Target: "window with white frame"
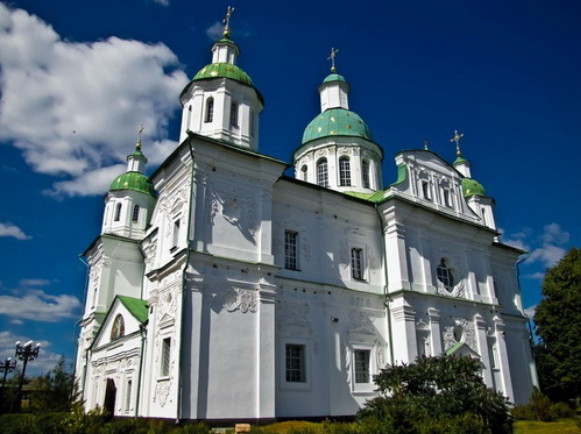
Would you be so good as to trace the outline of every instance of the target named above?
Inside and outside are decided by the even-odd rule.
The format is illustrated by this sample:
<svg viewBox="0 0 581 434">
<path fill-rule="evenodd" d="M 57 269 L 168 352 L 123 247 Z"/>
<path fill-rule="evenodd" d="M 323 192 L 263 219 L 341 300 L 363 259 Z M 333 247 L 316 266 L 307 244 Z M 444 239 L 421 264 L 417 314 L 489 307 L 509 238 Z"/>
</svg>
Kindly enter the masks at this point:
<svg viewBox="0 0 581 434">
<path fill-rule="evenodd" d="M 363 160 L 362 163 L 362 184 L 364 188 L 370 188 L 370 170 L 369 161 L 367 160 Z"/>
<path fill-rule="evenodd" d="M 288 343 L 285 347 L 285 381 L 291 383 L 306 383 L 307 379 L 306 364 L 306 349 L 305 345 Z"/>
<path fill-rule="evenodd" d="M 339 159 L 340 186 L 351 186 L 351 180 L 350 161 L 348 157 L 344 156 Z"/>
<path fill-rule="evenodd" d="M 429 181 L 425 180 L 422 180 L 421 183 L 422 192 L 423 198 L 427 200 L 431 200 L 430 188 Z"/>
<path fill-rule="evenodd" d="M 125 410 L 128 411 L 130 410 L 131 399 L 132 389 L 132 379 L 128 379 L 127 382 L 126 386 L 125 405 Z"/>
<path fill-rule="evenodd" d="M 370 359 L 371 351 L 367 349 L 355 349 L 353 353 L 354 365 L 354 378 L 356 384 L 365 384 L 370 383 Z"/>
<path fill-rule="evenodd" d="M 238 127 L 239 125 L 239 105 L 237 102 L 233 101 L 231 102 L 230 111 L 230 126 L 233 127 Z"/>
<path fill-rule="evenodd" d="M 121 203 L 117 203 L 115 209 L 114 221 L 120 221 L 122 206 L 122 204 Z"/>
<path fill-rule="evenodd" d="M 139 205 L 134 205 L 133 209 L 132 220 L 134 222 L 138 222 L 139 218 L 140 209 Z"/>
<path fill-rule="evenodd" d="M 353 279 L 361 280 L 364 278 L 363 269 L 363 248 L 351 248 L 351 273 Z"/>
<path fill-rule="evenodd" d="M 171 337 L 163 338 L 161 352 L 161 356 L 160 377 L 168 377 L 170 372 L 170 368 L 171 346 Z"/>
<path fill-rule="evenodd" d="M 321 158 L 317 163 L 317 185 L 324 187 L 328 187 L 328 166 L 327 159 L 325 158 Z"/>
<path fill-rule="evenodd" d="M 285 248 L 284 257 L 285 260 L 284 265 L 285 268 L 291 270 L 298 270 L 298 233 L 290 230 L 286 230 L 284 244 Z"/>
<path fill-rule="evenodd" d="M 451 208 L 452 206 L 453 208 L 451 194 L 451 190 L 447 188 L 444 188 L 442 192 L 443 193 L 443 197 L 444 205 Z"/>
<path fill-rule="evenodd" d="M 213 122 L 214 106 L 214 101 L 213 97 L 209 97 L 206 101 L 205 114 L 204 122 L 209 123 Z"/>
<path fill-rule="evenodd" d="M 454 279 L 452 274 L 452 270 L 448 267 L 446 259 L 442 258 L 440 263 L 437 268 L 437 278 L 442 284 L 447 291 L 452 292 L 454 285 Z"/>
<path fill-rule="evenodd" d="M 179 240 L 181 222 L 180 219 L 178 219 L 174 221 L 172 235 L 172 242 L 171 247 L 172 249 L 177 247 Z"/>
</svg>

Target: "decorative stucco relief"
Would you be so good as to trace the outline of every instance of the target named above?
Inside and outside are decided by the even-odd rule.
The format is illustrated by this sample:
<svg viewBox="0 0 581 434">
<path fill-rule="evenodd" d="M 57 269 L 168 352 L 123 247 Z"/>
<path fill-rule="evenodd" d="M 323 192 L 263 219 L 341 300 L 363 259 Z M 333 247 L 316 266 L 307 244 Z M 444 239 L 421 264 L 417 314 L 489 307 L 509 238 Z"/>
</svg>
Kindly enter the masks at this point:
<svg viewBox="0 0 581 434">
<path fill-rule="evenodd" d="M 216 215 L 220 214 L 227 222 L 249 232 L 250 236 L 254 236 L 258 224 L 257 219 L 257 207 L 255 191 L 249 188 L 240 187 L 230 183 L 222 182 L 208 182 L 206 194 L 206 209 L 209 211 L 208 218 L 209 223 L 214 224 Z"/>
<path fill-rule="evenodd" d="M 229 312 L 233 312 L 239 309 L 241 313 L 245 313 L 249 312 L 254 313 L 257 311 L 257 303 L 256 290 L 243 289 L 237 288 L 231 288 L 222 295 L 223 307 Z"/>
<path fill-rule="evenodd" d="M 158 380 L 155 388 L 155 392 L 153 398 L 154 402 L 158 401 L 160 406 L 163 407 L 166 405 L 170 390 L 171 384 L 169 379 Z"/>
<path fill-rule="evenodd" d="M 444 328 L 444 342 L 445 350 L 449 349 L 460 342 L 464 343 L 475 352 L 478 352 L 475 337 L 475 328 L 473 322 L 467 320 L 463 318 L 453 318 L 454 324 Z"/>
</svg>

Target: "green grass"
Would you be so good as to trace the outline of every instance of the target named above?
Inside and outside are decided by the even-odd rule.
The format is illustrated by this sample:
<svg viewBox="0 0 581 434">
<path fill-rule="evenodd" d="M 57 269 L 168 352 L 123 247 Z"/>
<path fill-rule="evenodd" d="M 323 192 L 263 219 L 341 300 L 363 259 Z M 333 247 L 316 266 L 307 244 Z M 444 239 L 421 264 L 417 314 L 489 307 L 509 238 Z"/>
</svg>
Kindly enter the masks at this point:
<svg viewBox="0 0 581 434">
<path fill-rule="evenodd" d="M 580 434 L 581 430 L 576 425 L 574 419 L 561 419 L 554 422 L 523 421 L 516 421 L 514 425 L 515 429 L 515 434 Z"/>
</svg>

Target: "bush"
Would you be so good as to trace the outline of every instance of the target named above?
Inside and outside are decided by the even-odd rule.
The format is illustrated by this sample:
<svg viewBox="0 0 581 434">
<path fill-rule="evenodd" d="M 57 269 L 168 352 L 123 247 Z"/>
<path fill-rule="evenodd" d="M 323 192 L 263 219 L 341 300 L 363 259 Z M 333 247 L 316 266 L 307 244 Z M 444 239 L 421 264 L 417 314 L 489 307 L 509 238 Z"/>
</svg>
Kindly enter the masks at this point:
<svg viewBox="0 0 581 434">
<path fill-rule="evenodd" d="M 527 404 L 514 407 L 511 412 L 514 418 L 520 420 L 528 420 L 548 422 L 563 418 L 567 418 L 574 417 L 576 413 L 570 406 L 562 402 L 552 403 L 548 397 L 535 388 L 531 397 Z"/>
<path fill-rule="evenodd" d="M 417 359 L 416 364 L 391 366 L 381 371 L 374 379 L 382 395 L 368 402 L 358 415 L 361 425 L 365 432 L 399 434 L 423 434 L 443 432 L 450 433 L 485 433 L 508 434 L 513 432 L 512 421 L 506 398 L 486 386 L 481 379 L 479 361 L 467 357 L 441 356 L 429 358 L 423 357 Z"/>
</svg>

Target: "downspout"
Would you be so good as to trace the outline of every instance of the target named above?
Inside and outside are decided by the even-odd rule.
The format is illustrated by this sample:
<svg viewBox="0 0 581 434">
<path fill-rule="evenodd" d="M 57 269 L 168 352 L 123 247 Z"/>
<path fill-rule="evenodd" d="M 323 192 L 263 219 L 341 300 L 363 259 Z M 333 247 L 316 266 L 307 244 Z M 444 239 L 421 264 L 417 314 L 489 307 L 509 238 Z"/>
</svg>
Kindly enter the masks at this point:
<svg viewBox="0 0 581 434">
<path fill-rule="evenodd" d="M 191 138 L 188 142 L 191 160 L 191 178 L 190 191 L 187 228 L 187 250 L 186 259 L 182 275 L 182 303 L 181 310 L 180 335 L 178 373 L 178 385 L 177 404 L 176 425 L 181 422 L 182 410 L 181 406 L 183 401 L 183 378 L 182 374 L 183 370 L 183 342 L 185 326 L 185 313 L 186 291 L 186 271 L 190 261 L 191 251 L 191 245 L 193 236 L 190 237 L 191 229 L 193 202 L 193 192 L 195 184 L 195 160 Z"/>
<path fill-rule="evenodd" d="M 86 380 L 88 367 L 89 365 L 88 354 L 90 347 L 85 350 L 85 356 L 84 354 L 85 362 L 85 366 L 83 372 L 83 377 L 81 381 L 82 387 L 83 400 L 85 400 L 84 396 L 86 389 Z M 89 265 L 84 259 L 83 261 L 83 256 L 79 256 L 79 260 L 85 265 L 87 269 L 85 279 L 85 284 L 84 299 L 83 304 L 86 310 L 86 304 L 88 296 L 89 270 Z M 75 370 L 73 373 L 73 378 L 76 378 L 77 360 L 75 362 Z M 78 356 L 79 345 L 78 344 L 79 340 L 77 339 L 76 343 L 77 353 L 77 358 Z M 77 321 L 76 323 L 77 327 L 80 321 Z M 80 335 L 80 333 L 76 333 L 76 335 Z M 79 328 L 76 330 L 80 332 Z"/>
<path fill-rule="evenodd" d="M 139 326 L 141 338 L 140 358 L 139 371 L 138 377 L 136 398 L 135 413 L 135 417 L 139 417 L 139 409 L 141 389 L 142 380 L 143 360 L 144 348 L 145 344 L 145 340 L 147 332 L 146 326 L 148 322 L 147 321 Z"/>
<path fill-rule="evenodd" d="M 392 332 L 391 316 L 390 303 L 391 299 L 388 293 L 388 282 L 387 259 L 387 248 L 384 235 L 385 233 L 385 228 L 380 213 L 378 209 L 377 204 L 374 204 L 380 222 L 382 246 L 385 259 L 383 266 L 385 282 L 384 289 L 384 305 L 386 308 L 387 322 L 388 326 L 387 328 L 389 340 L 389 348 L 391 365 L 393 366 L 394 364 L 393 337 Z"/>
</svg>

